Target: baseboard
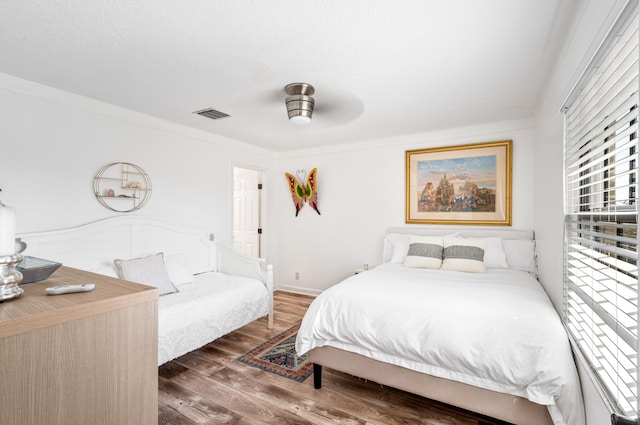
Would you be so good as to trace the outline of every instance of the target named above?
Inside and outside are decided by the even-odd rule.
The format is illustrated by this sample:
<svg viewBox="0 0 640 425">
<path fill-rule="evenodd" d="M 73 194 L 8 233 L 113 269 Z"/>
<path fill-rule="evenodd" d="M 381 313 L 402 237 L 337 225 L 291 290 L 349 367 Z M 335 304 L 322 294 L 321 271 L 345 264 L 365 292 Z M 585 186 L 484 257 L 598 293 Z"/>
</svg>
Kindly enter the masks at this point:
<svg viewBox="0 0 640 425">
<path fill-rule="evenodd" d="M 313 296 L 315 297 L 319 295 L 322 291 L 318 290 L 311 290 L 307 288 L 296 287 L 294 286 L 279 285 L 273 290 L 277 291 L 280 291 L 293 293 L 298 294 Z"/>
</svg>

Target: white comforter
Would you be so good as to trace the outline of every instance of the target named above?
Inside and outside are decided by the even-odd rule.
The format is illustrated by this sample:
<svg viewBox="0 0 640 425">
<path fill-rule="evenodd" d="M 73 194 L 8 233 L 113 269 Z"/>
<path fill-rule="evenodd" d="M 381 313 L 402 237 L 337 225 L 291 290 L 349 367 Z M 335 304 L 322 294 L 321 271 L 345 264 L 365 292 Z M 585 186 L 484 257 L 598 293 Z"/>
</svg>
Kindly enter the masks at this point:
<svg viewBox="0 0 640 425">
<path fill-rule="evenodd" d="M 256 279 L 228 275 L 215 272 L 208 272 L 195 276 L 195 282 L 178 286 L 178 292 L 161 296 L 159 300 L 158 325 L 158 361 L 159 365 L 199 348 L 220 337 L 258 318 L 268 314 L 270 301 L 269 294 L 264 284 Z"/>
<path fill-rule="evenodd" d="M 313 348 L 327 345 L 414 370 L 500 392 L 521 396 L 539 404 L 547 405 L 555 425 L 583 425 L 585 421 L 580 385 L 567 336 L 556 311 L 539 283 L 528 273 L 510 269 L 490 269 L 485 273 L 470 273 L 406 268 L 400 264 L 384 264 L 370 271 L 353 276 L 323 292 L 311 305 L 304 318 L 295 343 L 300 356 Z"/>
</svg>

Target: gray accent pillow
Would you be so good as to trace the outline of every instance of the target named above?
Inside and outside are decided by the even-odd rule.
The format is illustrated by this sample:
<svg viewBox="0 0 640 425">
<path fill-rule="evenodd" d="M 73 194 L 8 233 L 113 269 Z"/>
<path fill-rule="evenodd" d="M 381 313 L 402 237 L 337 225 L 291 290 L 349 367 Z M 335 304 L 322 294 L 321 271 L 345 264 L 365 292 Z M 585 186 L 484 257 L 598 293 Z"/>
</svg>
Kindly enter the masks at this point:
<svg viewBox="0 0 640 425">
<path fill-rule="evenodd" d="M 464 238 L 445 238 L 443 242 L 444 247 L 442 267 L 443 270 L 448 270 L 468 272 L 485 272 L 484 258 L 486 242 L 484 239 Z"/>
<path fill-rule="evenodd" d="M 480 261 L 484 261 L 484 256 L 485 250 L 477 246 L 455 245 L 449 247 L 444 248 L 444 253 L 443 258 L 451 258 L 466 259 Z"/>
<path fill-rule="evenodd" d="M 442 263 L 443 247 L 443 238 L 439 236 L 416 236 L 410 235 L 408 251 L 403 263 L 405 267 L 439 269 Z"/>
</svg>

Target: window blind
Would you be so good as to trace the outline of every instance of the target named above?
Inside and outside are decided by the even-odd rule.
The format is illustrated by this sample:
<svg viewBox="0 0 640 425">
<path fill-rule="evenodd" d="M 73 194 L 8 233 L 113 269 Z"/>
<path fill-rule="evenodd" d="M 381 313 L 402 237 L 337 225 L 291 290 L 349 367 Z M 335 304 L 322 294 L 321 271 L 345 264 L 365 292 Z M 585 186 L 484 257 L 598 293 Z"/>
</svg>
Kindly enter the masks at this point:
<svg viewBox="0 0 640 425">
<path fill-rule="evenodd" d="M 574 345 L 589 365 L 603 393 L 617 412 L 629 416 L 636 416 L 638 411 L 638 204 L 637 200 L 638 130 L 638 56 L 639 42 L 637 1 L 629 4 L 584 75 L 565 108 L 565 226 L 563 319 Z"/>
</svg>

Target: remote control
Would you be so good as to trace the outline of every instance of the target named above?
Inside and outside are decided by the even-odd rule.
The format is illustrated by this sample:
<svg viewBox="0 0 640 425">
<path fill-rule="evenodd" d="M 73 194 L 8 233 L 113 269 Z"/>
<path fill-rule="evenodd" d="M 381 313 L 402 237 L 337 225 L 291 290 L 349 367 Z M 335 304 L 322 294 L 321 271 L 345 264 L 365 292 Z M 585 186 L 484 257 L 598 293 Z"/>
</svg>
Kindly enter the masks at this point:
<svg viewBox="0 0 640 425">
<path fill-rule="evenodd" d="M 55 295 L 80 292 L 85 292 L 93 290 L 96 284 L 82 284 L 80 285 L 59 285 L 45 288 L 45 290 L 48 295 Z"/>
</svg>

